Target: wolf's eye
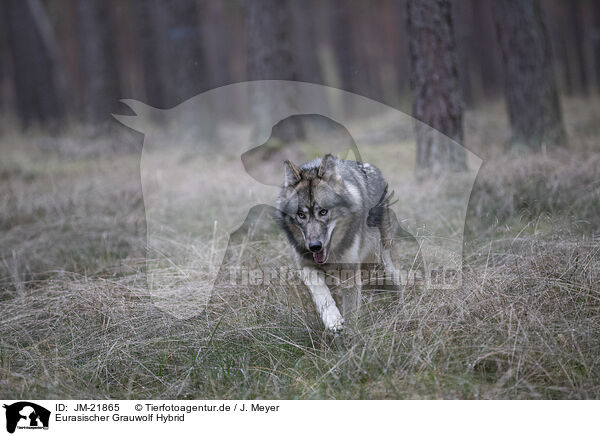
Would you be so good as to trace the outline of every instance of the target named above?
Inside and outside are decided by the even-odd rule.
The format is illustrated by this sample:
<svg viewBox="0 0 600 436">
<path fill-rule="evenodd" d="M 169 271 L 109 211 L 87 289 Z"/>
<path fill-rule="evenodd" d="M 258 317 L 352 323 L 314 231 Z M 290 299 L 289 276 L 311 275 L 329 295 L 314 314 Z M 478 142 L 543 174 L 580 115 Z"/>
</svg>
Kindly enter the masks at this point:
<svg viewBox="0 0 600 436">
<path fill-rule="evenodd" d="M 327 209 L 322 209 L 319 211 L 319 215 L 323 216 L 327 215 L 328 211 Z"/>
<path fill-rule="evenodd" d="M 306 215 L 302 212 L 298 212 L 297 215 L 299 219 L 305 219 L 306 217 Z"/>
</svg>

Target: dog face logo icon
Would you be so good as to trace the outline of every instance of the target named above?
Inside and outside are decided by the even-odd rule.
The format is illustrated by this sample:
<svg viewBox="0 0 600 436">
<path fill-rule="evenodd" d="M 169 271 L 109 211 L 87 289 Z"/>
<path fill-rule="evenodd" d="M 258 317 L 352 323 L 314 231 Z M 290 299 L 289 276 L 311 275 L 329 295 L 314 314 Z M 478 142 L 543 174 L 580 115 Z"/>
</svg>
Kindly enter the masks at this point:
<svg viewBox="0 0 600 436">
<path fill-rule="evenodd" d="M 49 425 L 50 411 L 34 403 L 22 401 L 23 402 L 17 402 L 10 405 L 2 405 L 6 410 L 6 428 L 9 433 L 14 433 L 17 427 L 20 429 L 47 429 Z"/>
</svg>

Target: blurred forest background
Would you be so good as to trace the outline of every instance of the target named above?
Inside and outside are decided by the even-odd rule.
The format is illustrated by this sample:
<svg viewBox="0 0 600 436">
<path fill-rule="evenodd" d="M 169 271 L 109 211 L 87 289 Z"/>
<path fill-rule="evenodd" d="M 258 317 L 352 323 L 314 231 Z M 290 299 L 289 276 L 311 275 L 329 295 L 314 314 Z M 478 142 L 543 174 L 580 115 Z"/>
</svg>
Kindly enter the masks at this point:
<svg viewBox="0 0 600 436">
<path fill-rule="evenodd" d="M 600 0 L 226 0 L 1 0 L 0 13 L 0 398 L 600 398 Z M 140 175 L 141 136 L 111 118 L 111 114 L 132 114 L 119 99 L 135 99 L 159 108 L 170 108 L 208 89 L 238 82 L 262 79 L 298 80 L 337 87 L 396 107 L 464 145 L 484 159 L 471 194 L 465 225 L 439 221 L 464 237 L 462 287 L 452 292 L 411 293 L 403 301 L 382 307 L 365 299 L 360 329 L 345 348 L 336 348 L 323 334 L 323 327 L 297 302 L 294 286 L 266 286 L 258 290 L 233 289 L 231 301 L 217 294 L 202 316 L 181 321 L 158 309 L 148 294 L 146 220 Z M 225 154 L 207 159 L 171 156 L 160 164 L 177 175 L 183 166 L 196 175 L 208 167 L 221 175 L 210 182 L 203 204 L 189 204 L 190 212 L 210 217 L 228 214 L 250 197 L 246 187 L 235 189 L 236 167 Z M 379 135 L 384 121 L 374 117 L 351 121 L 366 126 L 374 144 L 391 146 L 381 160 L 398 164 L 397 144 L 416 140 L 415 166 L 429 173 L 441 167 L 464 170 L 465 155 L 451 152 L 447 138 L 415 125 L 405 137 Z M 191 221 L 213 244 L 190 244 L 200 265 L 211 263 L 215 242 L 226 244 L 230 236 L 212 220 Z M 403 199 L 421 199 L 430 213 L 449 198 L 430 180 L 417 180 Z M 184 292 L 182 278 L 193 280 L 191 291 L 208 286 L 195 269 L 183 270 L 170 266 L 161 271 L 167 289 Z M 286 245 L 243 244 L 260 261 L 285 261 Z M 241 131 L 227 124 L 220 132 L 224 142 L 236 143 Z"/>
<path fill-rule="evenodd" d="M 5 0 L 0 7 L 3 30 L 0 34 L 0 112 L 15 117 L 24 126 L 35 124 L 54 127 L 68 121 L 98 124 L 120 110 L 118 99 L 133 98 L 159 108 L 169 108 L 201 92 L 224 85 L 247 80 L 280 79 L 306 81 L 336 87 L 374 99 L 411 113 L 411 71 L 419 68 L 413 49 L 436 54 L 436 47 L 420 47 L 409 45 L 411 30 L 406 0 L 249 1 L 167 0 Z M 501 98 L 516 88 L 506 66 L 512 55 L 522 56 L 522 61 L 542 65 L 547 61 L 551 67 L 551 78 L 561 95 L 588 97 L 600 93 L 600 2 L 592 0 L 547 0 L 522 2 L 485 0 L 437 1 L 414 1 L 412 28 L 431 25 L 444 39 L 443 50 L 454 54 L 447 71 L 457 75 L 458 99 L 468 110 Z M 435 12 L 428 23 L 418 23 L 419 6 Z M 534 45 L 531 38 L 538 38 L 538 50 L 519 52 L 521 45 Z M 528 29 L 534 35 L 514 36 L 515 28 Z M 524 87 L 544 86 L 543 81 L 529 82 Z M 505 29 L 512 40 L 503 39 L 499 29 Z M 536 20 L 541 20 L 542 29 L 535 28 Z M 443 66 L 437 66 L 443 80 Z M 423 80 L 430 79 L 420 70 Z"/>
</svg>

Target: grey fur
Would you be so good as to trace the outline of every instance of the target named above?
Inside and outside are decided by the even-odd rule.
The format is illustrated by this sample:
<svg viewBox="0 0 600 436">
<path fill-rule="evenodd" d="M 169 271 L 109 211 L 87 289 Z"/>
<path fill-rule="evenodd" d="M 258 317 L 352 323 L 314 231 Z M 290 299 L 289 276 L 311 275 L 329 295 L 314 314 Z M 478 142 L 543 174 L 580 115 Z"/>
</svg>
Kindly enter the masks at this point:
<svg viewBox="0 0 600 436">
<path fill-rule="evenodd" d="M 346 321 L 355 320 L 360 304 L 361 285 L 358 277 L 362 263 L 382 263 L 387 271 L 393 268 L 389 251 L 396 224 L 390 217 L 388 202 L 387 183 L 379 169 L 369 164 L 340 159 L 331 155 L 327 155 L 298 167 L 289 161 L 285 161 L 285 179 L 278 200 L 277 220 L 295 252 L 298 267 L 303 269 L 303 278 L 310 291 L 317 309 L 327 329 L 338 333 Z M 355 275 L 350 286 L 342 291 L 342 315 L 336 306 L 329 289 L 321 278 L 324 272 L 336 268 L 353 268 Z M 312 252 L 320 243 L 323 247 L 319 252 Z"/>
</svg>

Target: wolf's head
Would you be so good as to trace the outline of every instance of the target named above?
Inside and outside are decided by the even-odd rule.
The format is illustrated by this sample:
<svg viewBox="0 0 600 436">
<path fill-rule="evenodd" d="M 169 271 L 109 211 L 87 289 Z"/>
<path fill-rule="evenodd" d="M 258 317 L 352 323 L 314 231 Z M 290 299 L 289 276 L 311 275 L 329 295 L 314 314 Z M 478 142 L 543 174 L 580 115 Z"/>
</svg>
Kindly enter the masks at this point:
<svg viewBox="0 0 600 436">
<path fill-rule="evenodd" d="M 300 253 L 307 256 L 311 253 L 315 263 L 322 264 L 328 261 L 331 239 L 337 225 L 342 219 L 346 219 L 353 212 L 352 196 L 348 192 L 339 170 L 341 160 L 329 154 L 324 157 L 316 159 L 300 167 L 289 161 L 285 161 L 285 172 L 284 183 L 279 203 L 279 207 L 284 228 L 291 242 Z"/>
</svg>

